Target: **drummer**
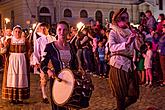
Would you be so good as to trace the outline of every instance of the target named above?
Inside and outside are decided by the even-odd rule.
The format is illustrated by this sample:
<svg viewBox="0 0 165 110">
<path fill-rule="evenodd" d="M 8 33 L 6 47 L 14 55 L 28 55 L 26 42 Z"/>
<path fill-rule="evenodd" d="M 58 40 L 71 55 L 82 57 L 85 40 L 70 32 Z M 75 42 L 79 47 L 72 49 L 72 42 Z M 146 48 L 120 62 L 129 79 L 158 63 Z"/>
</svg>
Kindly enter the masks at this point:
<svg viewBox="0 0 165 110">
<path fill-rule="evenodd" d="M 52 110 L 66 110 L 69 108 L 57 106 L 54 102 L 52 98 L 52 89 L 54 80 L 56 80 L 52 77 L 55 76 L 57 77 L 58 73 L 63 69 L 67 67 L 68 67 L 72 70 L 77 68 L 72 66 L 75 65 L 75 58 L 76 60 L 75 52 L 73 52 L 73 50 L 69 42 L 67 42 L 67 36 L 69 33 L 69 25 L 64 21 L 60 21 L 57 25 L 56 31 L 57 33 L 57 40 L 53 42 L 46 45 L 45 51 L 45 55 L 41 63 L 41 68 L 44 73 L 47 73 L 50 78 L 50 95 Z"/>
</svg>

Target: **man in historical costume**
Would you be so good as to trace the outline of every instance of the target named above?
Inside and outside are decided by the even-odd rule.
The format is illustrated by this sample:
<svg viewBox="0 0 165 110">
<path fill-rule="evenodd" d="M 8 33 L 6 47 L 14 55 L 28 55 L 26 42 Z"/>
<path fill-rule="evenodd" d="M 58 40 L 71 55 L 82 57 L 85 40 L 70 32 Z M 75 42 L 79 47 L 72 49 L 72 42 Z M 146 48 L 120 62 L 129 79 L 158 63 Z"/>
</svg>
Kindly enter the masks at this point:
<svg viewBox="0 0 165 110">
<path fill-rule="evenodd" d="M 136 79 L 136 74 L 133 73 L 133 63 L 132 65 L 133 60 L 132 57 L 135 46 L 140 46 L 140 42 L 136 39 L 135 34 L 129 28 L 129 16 L 126 8 L 121 8 L 120 10 L 114 13 L 112 25 L 111 28 L 113 29 L 110 31 L 109 38 L 109 46 L 111 54 L 110 63 L 109 61 L 111 68 L 109 74 L 109 76 L 110 86 L 116 99 L 117 103 L 117 110 L 126 110 L 124 109 L 133 103 L 136 102 L 139 95 L 139 88 Z"/>
<path fill-rule="evenodd" d="M 2 99 L 6 99 L 15 104 L 16 103 L 23 103 L 23 99 L 28 99 L 30 96 L 30 83 L 29 60 L 29 43 L 26 39 L 21 37 L 22 32 L 22 28 L 18 25 L 13 28 L 13 36 L 6 41 L 4 43 L 4 47 L 2 47 L 0 52 L 3 54 L 5 54 L 5 66 L 3 78 L 2 91 Z"/>
<path fill-rule="evenodd" d="M 36 68 L 40 69 L 40 63 L 45 53 L 44 54 L 44 50 L 46 45 L 47 44 L 54 41 L 55 39 L 56 38 L 50 35 L 49 34 L 49 25 L 46 23 L 41 23 L 38 28 L 38 32 L 35 34 L 38 34 L 40 37 L 37 39 L 36 40 L 34 44 L 33 60 L 33 64 L 34 64 Z M 46 89 L 45 91 L 46 88 L 47 78 L 45 74 L 44 74 L 42 70 L 38 70 L 40 71 L 40 81 L 42 94 L 43 98 L 42 101 L 45 103 L 49 103 L 46 93 Z"/>
</svg>

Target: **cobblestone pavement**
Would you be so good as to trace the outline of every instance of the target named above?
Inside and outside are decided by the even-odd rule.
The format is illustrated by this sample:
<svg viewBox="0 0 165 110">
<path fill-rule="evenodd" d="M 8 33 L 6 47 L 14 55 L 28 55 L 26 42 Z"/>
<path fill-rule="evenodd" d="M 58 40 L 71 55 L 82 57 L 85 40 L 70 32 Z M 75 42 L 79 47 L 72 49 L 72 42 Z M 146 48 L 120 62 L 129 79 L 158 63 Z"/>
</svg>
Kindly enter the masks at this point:
<svg viewBox="0 0 165 110">
<path fill-rule="evenodd" d="M 116 106 L 115 98 L 113 97 L 108 85 L 108 80 L 106 79 L 96 77 L 92 77 L 93 82 L 95 89 L 93 93 L 90 102 L 90 106 L 87 108 L 81 110 L 113 110 Z M 156 109 L 151 109 L 154 110 L 165 110 L 165 87 L 161 87 L 157 86 L 156 87 L 148 88 L 144 87 L 140 87 L 140 96 L 137 102 L 129 107 L 127 110 L 147 110 L 147 108 L 151 107 L 158 108 Z M 25 101 L 24 104 L 16 105 L 12 105 L 7 102 L 8 101 L 3 100 L 0 98 L 0 110 L 50 110 L 50 106 L 49 104 L 45 104 L 41 102 L 41 92 L 39 86 L 39 77 L 40 76 L 31 74 L 31 98 Z M 1 88 L 2 80 L 2 73 L 0 73 L 0 88 Z M 1 89 L 0 90 L 0 95 L 1 97 Z M 48 90 L 47 92 L 49 92 Z"/>
</svg>

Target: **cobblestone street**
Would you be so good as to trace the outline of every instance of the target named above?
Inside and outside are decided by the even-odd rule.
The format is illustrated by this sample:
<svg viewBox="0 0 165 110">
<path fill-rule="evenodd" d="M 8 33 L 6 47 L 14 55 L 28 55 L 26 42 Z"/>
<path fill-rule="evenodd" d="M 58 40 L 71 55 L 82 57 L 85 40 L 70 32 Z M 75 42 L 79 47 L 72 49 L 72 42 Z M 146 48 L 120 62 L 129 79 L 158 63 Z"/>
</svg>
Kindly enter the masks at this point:
<svg viewBox="0 0 165 110">
<path fill-rule="evenodd" d="M 106 79 L 96 77 L 92 77 L 93 82 L 95 89 L 93 93 L 90 102 L 90 106 L 87 108 L 81 110 L 113 110 L 116 106 L 115 98 L 113 97 L 108 85 L 108 80 Z M 148 88 L 144 87 L 140 87 L 140 96 L 137 102 L 129 107 L 127 110 L 147 110 L 147 108 L 151 107 L 158 108 L 152 110 L 165 110 L 165 87 L 161 87 L 157 86 L 156 87 Z M 45 104 L 41 102 L 41 94 L 39 86 L 39 77 L 40 76 L 31 74 L 31 98 L 25 101 L 24 104 L 14 105 L 9 104 L 9 103 L 4 100 L 0 99 L 0 110 L 50 110 L 50 106 L 49 104 Z M 0 84 L 2 84 L 2 73 L 0 73 L 0 79 L 1 83 Z M 1 88 L 0 90 L 0 96 L 1 94 Z M 47 92 L 49 92 L 48 90 Z"/>
</svg>

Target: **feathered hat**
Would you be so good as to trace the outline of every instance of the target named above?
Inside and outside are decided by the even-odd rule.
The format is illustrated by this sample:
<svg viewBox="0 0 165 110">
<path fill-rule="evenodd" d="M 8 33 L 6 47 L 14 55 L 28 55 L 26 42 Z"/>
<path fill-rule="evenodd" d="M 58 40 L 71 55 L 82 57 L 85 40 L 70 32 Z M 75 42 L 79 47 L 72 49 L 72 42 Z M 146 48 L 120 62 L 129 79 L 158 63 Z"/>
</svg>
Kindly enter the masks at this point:
<svg viewBox="0 0 165 110">
<path fill-rule="evenodd" d="M 113 16 L 112 21 L 113 25 L 114 24 L 118 21 L 120 17 L 123 13 L 127 12 L 127 8 L 121 8 L 121 9 L 116 11 Z"/>
</svg>

